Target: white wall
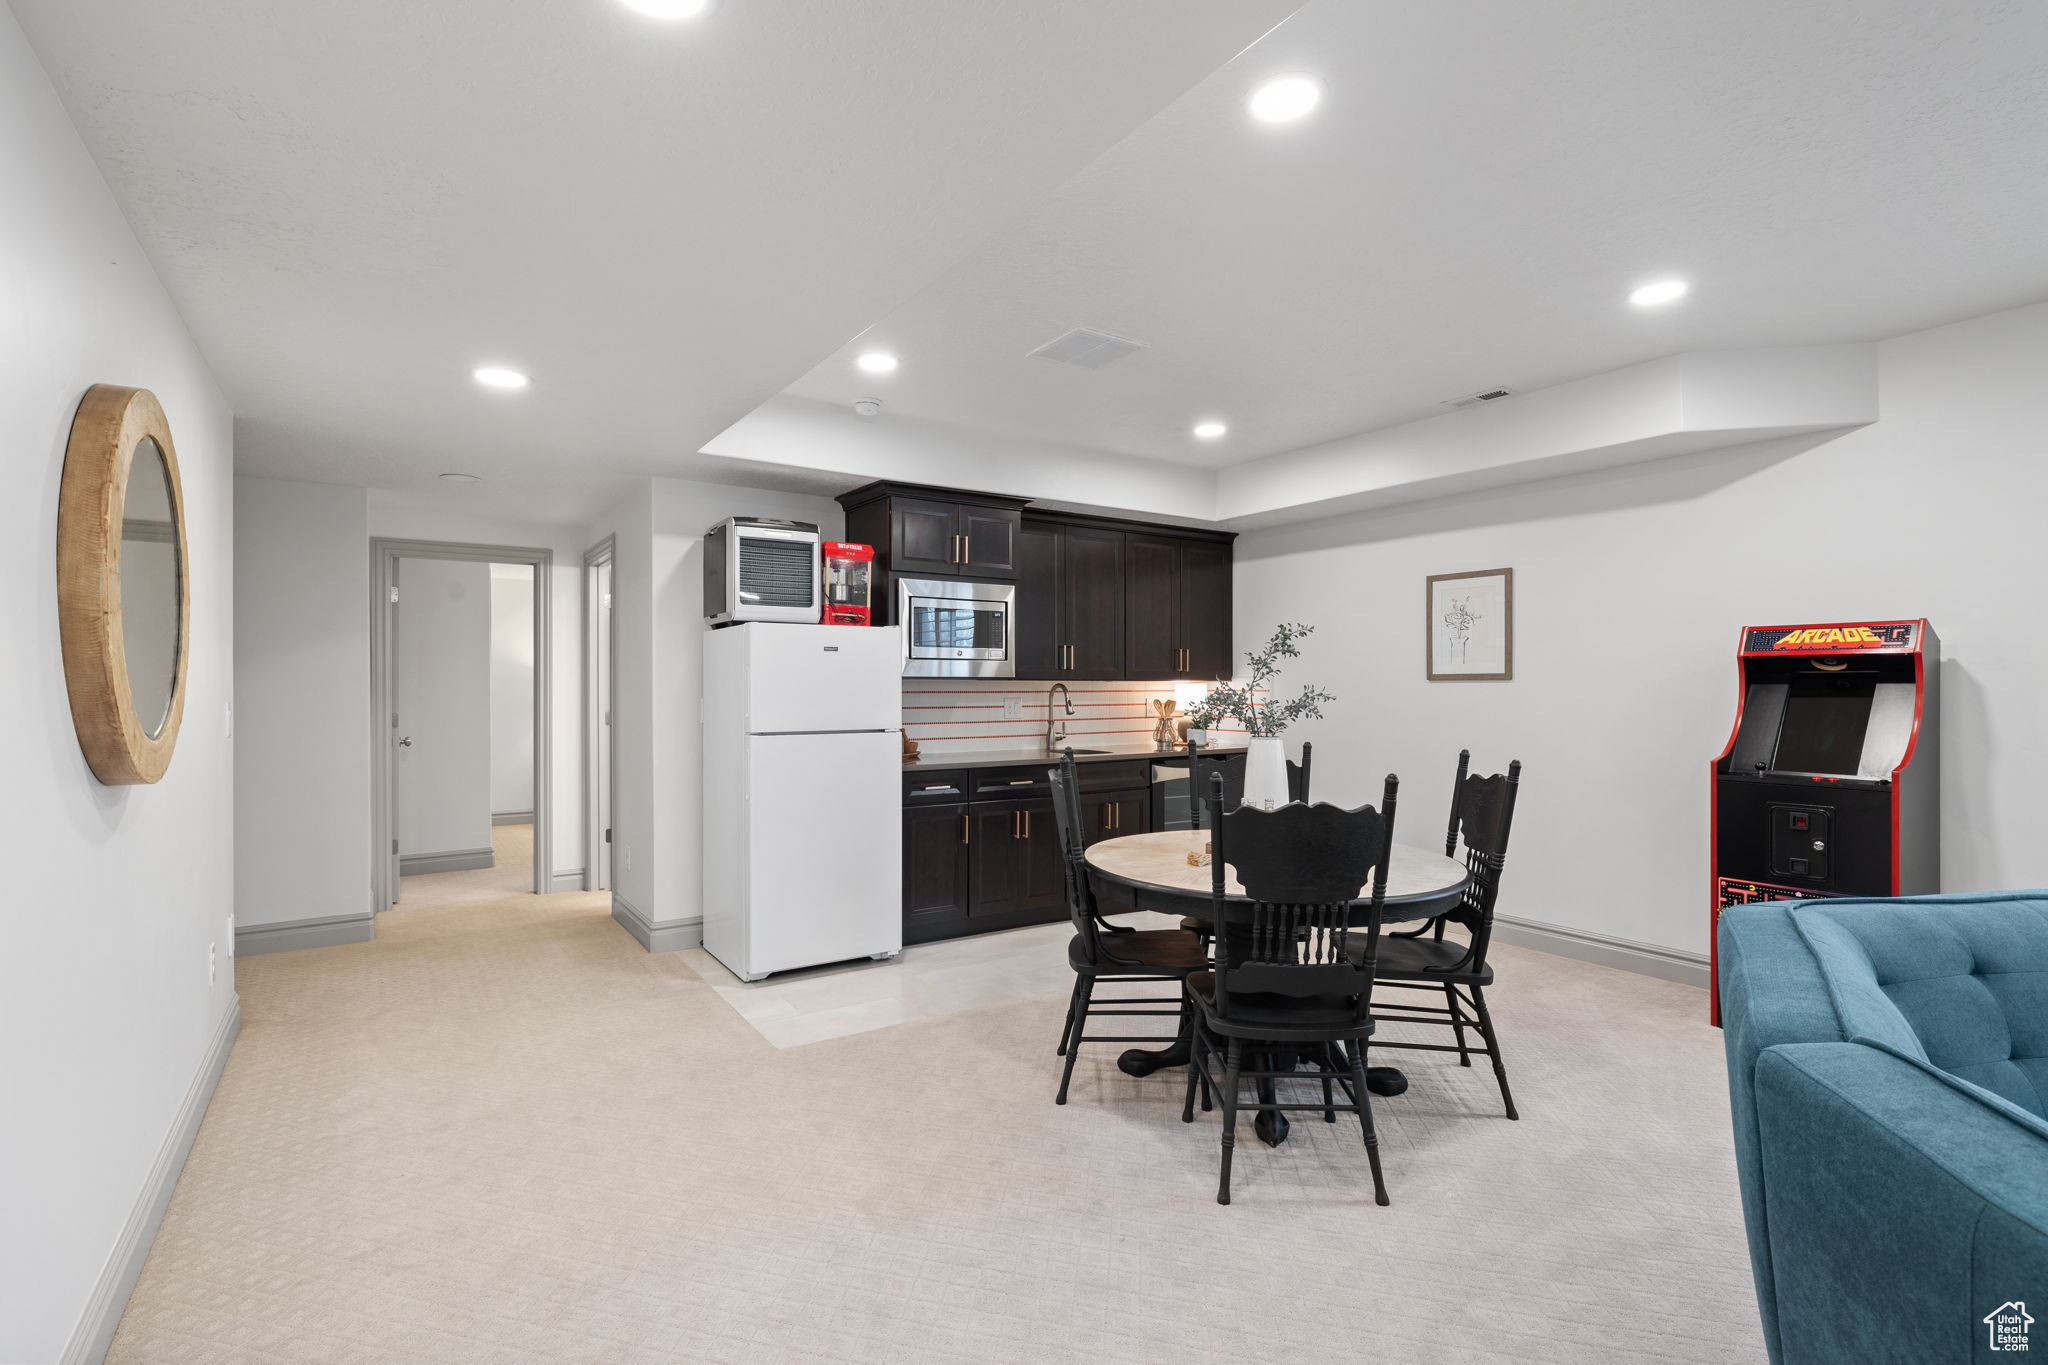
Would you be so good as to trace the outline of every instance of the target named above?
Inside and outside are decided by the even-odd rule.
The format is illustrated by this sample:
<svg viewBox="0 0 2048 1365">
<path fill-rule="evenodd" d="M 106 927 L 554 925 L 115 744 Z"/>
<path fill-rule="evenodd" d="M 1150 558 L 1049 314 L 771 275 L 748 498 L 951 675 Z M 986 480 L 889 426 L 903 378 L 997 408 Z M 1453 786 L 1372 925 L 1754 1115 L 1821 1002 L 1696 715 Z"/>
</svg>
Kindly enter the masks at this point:
<svg viewBox="0 0 2048 1365">
<path fill-rule="evenodd" d="M 370 816 L 371 760 L 368 702 L 370 612 L 366 490 L 300 481 L 240 477 L 235 480 L 235 677 L 237 694 L 235 915 L 239 927 L 370 917 L 373 912 Z"/>
<path fill-rule="evenodd" d="M 1944 887 L 1954 890 L 2048 884 L 2048 800 L 2037 775 L 2048 741 L 2048 637 L 2038 629 L 2039 593 L 2048 576 L 2041 507 L 2047 495 L 2048 304 L 1902 337 L 1879 346 L 1881 419 L 1849 434 L 1792 438 L 1298 527 L 1251 532 L 1237 542 L 1236 646 L 1248 649 L 1284 618 L 1319 627 L 1282 681 L 1321 681 L 1340 694 L 1327 719 L 1290 737 L 1315 740 L 1318 794 L 1367 800 L 1390 769 L 1403 777 L 1400 829 L 1407 842 L 1430 843 L 1442 830 L 1457 749 L 1468 745 L 1484 772 L 1521 757 L 1526 768 L 1500 913 L 1697 953 L 1708 948 L 1707 771 L 1734 718 L 1737 631 L 1746 624 L 1927 616 L 1943 639 Z M 1516 569 L 1515 680 L 1498 683 L 1424 681 L 1422 598 L 1426 574 L 1504 566 Z"/>
<path fill-rule="evenodd" d="M 476 852 L 491 847 L 491 565 L 480 562 L 401 558 L 398 567 L 399 597 L 395 651 L 398 731 L 413 743 L 396 748 L 396 834 L 401 858 Z"/>
<path fill-rule="evenodd" d="M 493 814 L 531 813 L 533 806 L 533 712 L 534 646 L 533 569 L 525 565 L 491 565 L 490 676 L 490 807 Z"/>
<path fill-rule="evenodd" d="M 208 945 L 226 951 L 233 882 L 233 762 L 224 719 L 232 695 L 232 413 L 8 10 L 0 5 L 0 414 L 0 458 L 9 479 L 0 510 L 0 812 L 9 887 L 0 910 L 0 1340 L 0 1361 L 48 1362 L 65 1352 L 103 1276 L 116 1312 L 127 1286 L 112 1258 L 160 1155 L 177 1160 L 165 1143 L 235 1005 L 230 961 L 208 982 Z M 68 429 L 84 389 L 97 382 L 147 387 L 162 401 L 180 460 L 189 527 L 191 662 L 181 735 L 166 777 L 153 786 L 102 787 L 90 774 L 75 740 L 59 652 L 55 581 L 55 518 Z"/>
<path fill-rule="evenodd" d="M 549 661 L 552 792 L 550 811 L 551 870 L 558 890 L 580 885 L 584 859 L 584 823 L 582 815 L 582 554 L 585 544 L 581 530 L 551 524 L 449 513 L 437 507 L 414 505 L 402 496 L 380 490 L 369 491 L 369 530 L 372 537 L 546 549 L 554 555 L 547 597 L 551 628 Z"/>
</svg>

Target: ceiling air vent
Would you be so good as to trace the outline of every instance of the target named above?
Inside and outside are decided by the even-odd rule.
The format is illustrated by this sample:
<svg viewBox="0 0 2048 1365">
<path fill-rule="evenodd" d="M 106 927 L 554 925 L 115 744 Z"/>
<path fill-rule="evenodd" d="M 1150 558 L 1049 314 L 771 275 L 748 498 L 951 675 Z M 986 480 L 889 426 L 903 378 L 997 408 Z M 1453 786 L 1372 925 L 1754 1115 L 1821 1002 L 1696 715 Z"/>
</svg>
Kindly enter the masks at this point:
<svg viewBox="0 0 2048 1365">
<path fill-rule="evenodd" d="M 1456 408 L 1468 408 L 1496 401 L 1513 395 L 1514 391 L 1503 386 L 1462 396 L 1446 401 L 1441 405 Z"/>
<path fill-rule="evenodd" d="M 1027 354 L 1032 357 L 1093 369 L 1098 369 L 1146 347 L 1144 343 L 1085 328 L 1075 328 Z"/>
</svg>

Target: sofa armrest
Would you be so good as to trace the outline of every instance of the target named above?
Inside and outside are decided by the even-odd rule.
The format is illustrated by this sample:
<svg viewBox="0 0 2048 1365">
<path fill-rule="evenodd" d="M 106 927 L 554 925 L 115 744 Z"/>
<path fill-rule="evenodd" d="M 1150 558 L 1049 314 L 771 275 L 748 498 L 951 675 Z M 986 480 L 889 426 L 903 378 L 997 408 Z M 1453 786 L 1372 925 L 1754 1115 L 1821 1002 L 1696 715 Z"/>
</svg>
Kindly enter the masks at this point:
<svg viewBox="0 0 2048 1365">
<path fill-rule="evenodd" d="M 1766 904 L 1727 908 L 1717 924 L 1717 953 L 1720 999 L 1734 1139 L 1744 1216 L 1766 1348 L 1774 1362 L 1781 1360 L 1767 1212 L 1763 1203 L 1754 1084 L 1756 1061 L 1765 1050 L 1781 1044 L 1841 1041 L 1843 1036 L 1830 994 L 1811 950 L 1784 904 Z"/>
<path fill-rule="evenodd" d="M 2048 1281 L 2048 1141 L 2037 1126 L 1897 1056 L 1856 1043 L 1813 1043 L 1771 1047 L 1758 1058 L 1754 1078 L 1760 1160 L 1778 1330 L 1777 1355 L 1783 1365 L 1825 1365 L 1853 1361 L 1910 1361 L 1918 1365 L 2008 1358 L 1988 1351 L 1984 1315 Z"/>
</svg>

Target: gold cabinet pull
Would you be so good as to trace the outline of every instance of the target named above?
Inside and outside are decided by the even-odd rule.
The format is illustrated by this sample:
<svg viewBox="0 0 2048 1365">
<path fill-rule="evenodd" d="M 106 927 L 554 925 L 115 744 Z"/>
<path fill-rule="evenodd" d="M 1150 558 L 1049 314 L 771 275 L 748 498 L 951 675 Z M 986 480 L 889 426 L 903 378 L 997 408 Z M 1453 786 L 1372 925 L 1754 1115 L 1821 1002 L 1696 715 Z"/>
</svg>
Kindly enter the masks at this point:
<svg viewBox="0 0 2048 1365">
<path fill-rule="evenodd" d="M 1031 811 L 1022 812 L 1023 818 L 1024 838 L 1028 840 L 1032 837 L 1032 830 Z"/>
<path fill-rule="evenodd" d="M 960 842 L 964 845 L 970 844 L 971 838 L 971 817 L 963 813 L 961 817 L 961 833 Z"/>
</svg>

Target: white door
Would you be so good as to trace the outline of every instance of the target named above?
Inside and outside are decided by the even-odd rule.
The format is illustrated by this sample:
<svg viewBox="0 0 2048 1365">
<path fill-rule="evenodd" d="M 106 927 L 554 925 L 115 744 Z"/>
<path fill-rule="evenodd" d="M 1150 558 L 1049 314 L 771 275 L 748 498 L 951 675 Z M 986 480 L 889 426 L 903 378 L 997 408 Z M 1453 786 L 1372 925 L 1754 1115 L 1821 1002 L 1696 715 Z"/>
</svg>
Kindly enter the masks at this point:
<svg viewBox="0 0 2048 1365">
<path fill-rule="evenodd" d="M 490 566 L 484 562 L 405 559 L 395 625 L 394 831 L 403 870 L 409 860 L 440 855 L 488 853 L 491 849 Z"/>
<path fill-rule="evenodd" d="M 898 951 L 901 947 L 900 747 L 893 732 L 859 732 L 816 735 L 759 736 L 748 740 L 746 796 L 751 837 L 748 898 L 748 973 L 758 974 Z M 820 628 L 864 635 L 860 627 Z"/>
<path fill-rule="evenodd" d="M 747 728 L 750 733 L 765 734 L 900 728 L 901 718 L 901 668 L 900 637 L 897 628 L 767 624 L 745 625 L 749 687 Z"/>
</svg>

